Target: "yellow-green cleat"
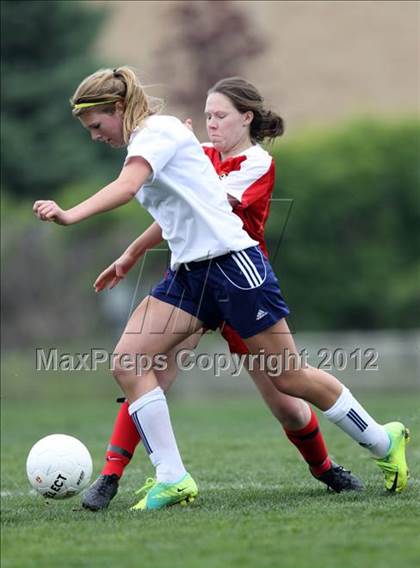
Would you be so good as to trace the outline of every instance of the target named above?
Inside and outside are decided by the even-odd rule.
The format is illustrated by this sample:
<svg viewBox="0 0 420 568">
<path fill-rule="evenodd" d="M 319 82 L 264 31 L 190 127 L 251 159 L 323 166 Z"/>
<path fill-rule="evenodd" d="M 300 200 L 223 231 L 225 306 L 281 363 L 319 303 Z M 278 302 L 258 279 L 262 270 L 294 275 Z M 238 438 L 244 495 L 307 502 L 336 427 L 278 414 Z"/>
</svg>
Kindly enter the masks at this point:
<svg viewBox="0 0 420 568">
<path fill-rule="evenodd" d="M 148 478 L 144 486 L 136 492 L 138 494 L 146 492 L 143 498 L 137 504 L 130 508 L 130 510 L 155 510 L 165 508 L 175 504 L 186 505 L 194 500 L 198 494 L 197 486 L 190 474 L 186 473 L 181 480 L 176 483 L 168 483 L 158 482 L 154 479 Z"/>
<path fill-rule="evenodd" d="M 391 445 L 388 454 L 383 458 L 374 460 L 383 471 L 385 478 L 385 488 L 389 491 L 398 493 L 402 491 L 406 488 L 408 482 L 409 474 L 405 453 L 405 447 L 411 437 L 409 431 L 401 422 L 392 422 L 384 425 L 390 439 Z"/>
</svg>

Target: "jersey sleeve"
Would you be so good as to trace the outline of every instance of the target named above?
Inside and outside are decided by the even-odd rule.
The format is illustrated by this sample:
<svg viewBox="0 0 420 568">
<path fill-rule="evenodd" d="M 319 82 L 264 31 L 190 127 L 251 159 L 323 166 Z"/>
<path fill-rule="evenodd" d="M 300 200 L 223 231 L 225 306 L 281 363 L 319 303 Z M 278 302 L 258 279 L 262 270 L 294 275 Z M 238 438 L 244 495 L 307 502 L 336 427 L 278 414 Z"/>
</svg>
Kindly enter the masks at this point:
<svg viewBox="0 0 420 568">
<path fill-rule="evenodd" d="M 152 169 L 152 175 L 149 181 L 150 183 L 155 177 L 164 167 L 176 153 L 178 146 L 177 138 L 170 129 L 162 129 L 155 126 L 147 126 L 135 133 L 128 147 L 125 161 L 125 165 L 131 157 L 140 156 L 148 162 Z"/>
<path fill-rule="evenodd" d="M 245 208 L 249 206 L 261 197 L 272 191 L 274 182 L 274 160 L 267 154 L 264 160 L 249 157 L 240 163 L 240 169 L 231 171 L 229 174 L 222 177 L 221 181 L 226 193 L 232 196 L 239 202 L 238 207 Z"/>
</svg>

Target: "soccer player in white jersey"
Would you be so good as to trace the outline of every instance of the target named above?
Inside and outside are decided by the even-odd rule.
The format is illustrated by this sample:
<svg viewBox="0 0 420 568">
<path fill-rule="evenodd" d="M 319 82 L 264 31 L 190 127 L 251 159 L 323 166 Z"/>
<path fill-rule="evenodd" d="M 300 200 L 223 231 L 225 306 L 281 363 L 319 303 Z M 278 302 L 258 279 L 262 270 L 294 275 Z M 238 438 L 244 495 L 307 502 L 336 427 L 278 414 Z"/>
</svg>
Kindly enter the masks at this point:
<svg viewBox="0 0 420 568">
<path fill-rule="evenodd" d="M 114 375 L 130 403 L 129 411 L 156 472 L 156 478 L 146 485 L 146 494 L 136 508 L 145 510 L 156 509 L 195 499 L 198 491 L 195 481 L 185 468 L 178 450 L 164 393 L 160 387 L 153 367 L 138 368 L 125 364 L 128 355 L 134 362 L 140 352 L 152 361 L 158 353 L 166 353 L 204 326 L 215 330 L 224 320 L 238 332 L 252 355 L 263 353 L 261 366 L 274 356 L 280 363 L 273 383 L 280 392 L 306 400 L 322 410 L 327 418 L 369 451 L 385 475 L 385 488 L 400 493 L 409 481 L 404 449 L 410 433 L 401 422 L 380 425 L 336 378 L 322 370 L 303 366 L 288 367 L 289 358 L 298 359 L 298 352 L 286 322 L 289 310 L 281 294 L 278 283 L 269 263 L 254 240 L 243 230 L 241 220 L 231 211 L 221 182 L 194 135 L 176 118 L 154 114 L 146 94 L 134 72 L 125 66 L 114 70 L 100 70 L 83 80 L 72 97 L 73 113 L 89 131 L 93 139 L 103 141 L 117 147 L 127 146 L 127 156 L 118 178 L 78 205 L 65 211 L 53 200 L 37 200 L 32 208 L 39 219 L 65 225 L 77 223 L 96 214 L 124 205 L 136 196 L 157 222 L 171 251 L 171 268 L 164 279 L 134 311 L 115 349 L 123 358 L 116 357 Z M 251 112 L 242 114 L 244 127 L 253 119 Z"/>
<path fill-rule="evenodd" d="M 203 148 L 220 178 L 235 214 L 239 216 L 247 233 L 258 242 L 263 253 L 268 257 L 264 231 L 275 181 L 275 165 L 271 155 L 259 144 L 264 140 L 272 140 L 283 134 L 283 122 L 280 116 L 266 108 L 262 98 L 255 86 L 239 77 L 230 77 L 220 81 L 209 90 L 205 107 L 207 132 L 211 143 L 204 144 Z M 262 396 L 274 415 L 281 423 L 288 438 L 298 449 L 306 461 L 313 476 L 337 492 L 345 490 L 359 490 L 363 487 L 359 479 L 341 466 L 331 462 L 316 415 L 307 403 L 279 392 L 265 373 L 252 367 L 246 357 L 244 363 Z M 100 475 L 83 496 L 82 504 L 85 508 L 95 511 L 106 508 L 117 493 L 120 479 L 129 463 L 140 440 L 140 436 L 129 414 L 127 400 L 121 404 L 106 453 L 106 460 Z M 95 284 L 97 292 L 115 284 L 121 279 L 115 277 L 117 271 L 123 278 L 133 266 L 133 259 L 138 260 L 147 249 L 155 245 L 155 241 L 148 243 L 149 229 L 138 239 L 135 247 L 131 247 L 106 270 L 99 276 Z M 164 371 L 156 370 L 156 376 L 165 393 L 177 375 L 176 356 L 183 348 L 194 348 L 201 335 L 196 333 L 184 344 L 176 347 L 168 356 L 168 366 Z M 249 353 L 245 344 L 238 334 L 228 325 L 222 323 L 221 333 L 228 343 L 230 352 L 244 357 Z M 243 112 L 251 111 L 253 115 L 252 121 L 243 127 Z"/>
</svg>

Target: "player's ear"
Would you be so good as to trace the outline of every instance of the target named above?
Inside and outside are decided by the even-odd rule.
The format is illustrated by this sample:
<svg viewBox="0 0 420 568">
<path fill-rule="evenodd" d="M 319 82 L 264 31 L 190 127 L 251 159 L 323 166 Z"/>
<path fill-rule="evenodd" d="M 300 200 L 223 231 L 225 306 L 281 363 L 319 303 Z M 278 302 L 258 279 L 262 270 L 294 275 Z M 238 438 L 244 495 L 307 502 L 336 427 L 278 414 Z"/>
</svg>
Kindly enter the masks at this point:
<svg viewBox="0 0 420 568">
<path fill-rule="evenodd" d="M 244 112 L 242 116 L 243 118 L 243 126 L 247 126 L 250 125 L 254 117 L 254 116 L 253 112 L 249 110 L 249 111 Z"/>
<path fill-rule="evenodd" d="M 115 112 L 120 115 L 122 116 L 124 113 L 124 103 L 121 101 L 117 101 L 115 104 Z"/>
</svg>

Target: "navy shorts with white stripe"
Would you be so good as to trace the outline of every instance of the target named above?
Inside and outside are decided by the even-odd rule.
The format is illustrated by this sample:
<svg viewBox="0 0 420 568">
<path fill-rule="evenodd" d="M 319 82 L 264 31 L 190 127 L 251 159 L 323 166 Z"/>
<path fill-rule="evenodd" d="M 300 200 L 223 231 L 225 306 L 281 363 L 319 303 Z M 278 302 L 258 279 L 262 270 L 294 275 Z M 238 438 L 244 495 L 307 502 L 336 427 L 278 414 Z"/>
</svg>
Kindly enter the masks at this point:
<svg viewBox="0 0 420 568">
<path fill-rule="evenodd" d="M 164 279 L 152 289 L 151 295 L 160 300 L 180 308 L 201 320 L 209 329 L 215 329 L 225 322 L 237 331 L 242 338 L 251 337 L 270 327 L 290 313 L 281 293 L 278 281 L 268 261 L 261 251 L 259 247 L 251 247 L 244 250 L 230 253 L 208 260 L 183 264 L 176 271 L 168 270 Z"/>
</svg>

